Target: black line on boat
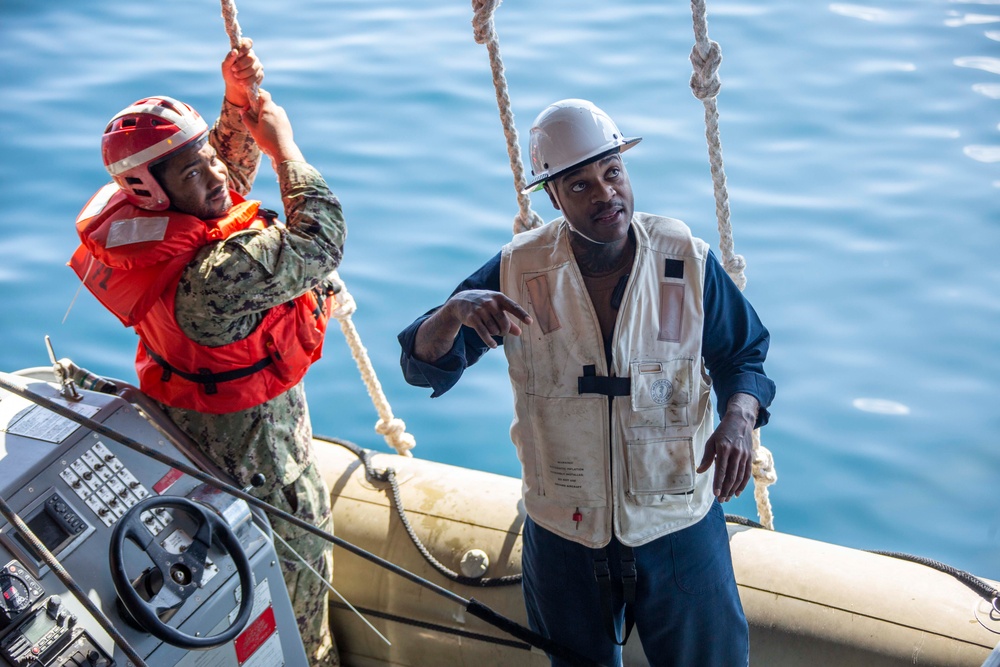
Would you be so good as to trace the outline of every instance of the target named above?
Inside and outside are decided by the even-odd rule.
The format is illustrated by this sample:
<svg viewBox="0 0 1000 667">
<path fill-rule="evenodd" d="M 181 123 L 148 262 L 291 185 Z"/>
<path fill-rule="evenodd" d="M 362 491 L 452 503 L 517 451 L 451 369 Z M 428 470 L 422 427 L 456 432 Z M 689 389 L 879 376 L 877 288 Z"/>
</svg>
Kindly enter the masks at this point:
<svg viewBox="0 0 1000 667">
<path fill-rule="evenodd" d="M 969 573 L 932 559 L 898 552 L 875 550 L 867 550 L 871 553 L 890 557 L 923 565 L 950 575 L 958 580 L 986 600 L 990 602 L 1000 614 L 1000 590 L 991 586 L 985 581 Z"/>
<path fill-rule="evenodd" d="M 515 641 L 446 626 L 388 613 L 368 608 L 354 607 L 365 615 L 420 628 L 500 645 L 525 650 L 531 650 L 531 644 Z M 330 606 L 350 612 L 350 607 L 340 601 L 330 601 Z"/>
</svg>

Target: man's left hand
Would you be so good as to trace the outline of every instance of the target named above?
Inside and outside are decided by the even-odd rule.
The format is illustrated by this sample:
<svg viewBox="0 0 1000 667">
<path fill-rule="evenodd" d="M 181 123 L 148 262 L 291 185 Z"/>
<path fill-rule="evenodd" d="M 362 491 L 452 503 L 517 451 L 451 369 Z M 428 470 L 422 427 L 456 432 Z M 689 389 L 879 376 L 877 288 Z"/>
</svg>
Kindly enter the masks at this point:
<svg viewBox="0 0 1000 667">
<path fill-rule="evenodd" d="M 249 92 L 254 86 L 258 86 L 262 83 L 264 76 L 263 66 L 252 49 L 253 41 L 248 38 L 242 38 L 238 49 L 231 49 L 222 63 L 222 72 L 225 84 L 225 98 L 236 107 L 243 108 L 247 107 L 250 102 Z"/>
<path fill-rule="evenodd" d="M 727 409 L 719 425 L 707 441 L 703 458 L 697 469 L 698 474 L 708 470 L 714 459 L 715 465 L 713 493 L 720 502 L 727 502 L 735 496 L 739 496 L 751 478 L 753 461 L 752 434 L 757 417 L 759 406 L 757 399 L 747 394 L 737 393 L 732 396 L 727 405 Z"/>
</svg>

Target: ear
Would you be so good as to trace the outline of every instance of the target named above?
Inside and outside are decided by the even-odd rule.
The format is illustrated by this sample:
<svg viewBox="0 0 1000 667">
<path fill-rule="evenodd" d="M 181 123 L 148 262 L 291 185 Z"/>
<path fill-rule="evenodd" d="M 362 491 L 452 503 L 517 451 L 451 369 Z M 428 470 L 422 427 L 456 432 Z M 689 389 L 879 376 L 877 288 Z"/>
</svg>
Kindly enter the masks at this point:
<svg viewBox="0 0 1000 667">
<path fill-rule="evenodd" d="M 553 189 L 548 181 L 543 185 L 545 191 L 548 195 L 551 203 L 553 207 L 557 210 L 562 210 L 555 195 Z"/>
</svg>

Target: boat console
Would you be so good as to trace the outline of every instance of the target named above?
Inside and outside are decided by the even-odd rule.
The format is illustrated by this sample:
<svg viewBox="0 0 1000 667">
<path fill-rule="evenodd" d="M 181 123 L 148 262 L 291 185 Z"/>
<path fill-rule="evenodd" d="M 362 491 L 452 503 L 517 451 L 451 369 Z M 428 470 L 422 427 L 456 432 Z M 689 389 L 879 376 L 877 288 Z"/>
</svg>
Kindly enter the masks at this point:
<svg viewBox="0 0 1000 667">
<path fill-rule="evenodd" d="M 134 654 L 151 666 L 262 667 L 307 666 L 306 660 L 266 518 L 243 501 L 224 492 L 87 426 L 96 423 L 186 465 L 205 470 L 207 463 L 154 425 L 137 406 L 114 394 L 79 390 L 68 396 L 64 386 L 29 375 L 0 373 L 2 381 L 55 402 L 92 421 L 79 423 L 0 385 L 0 497 L 7 508 L 0 520 L 0 659 L 16 667 L 135 667 Z"/>
</svg>

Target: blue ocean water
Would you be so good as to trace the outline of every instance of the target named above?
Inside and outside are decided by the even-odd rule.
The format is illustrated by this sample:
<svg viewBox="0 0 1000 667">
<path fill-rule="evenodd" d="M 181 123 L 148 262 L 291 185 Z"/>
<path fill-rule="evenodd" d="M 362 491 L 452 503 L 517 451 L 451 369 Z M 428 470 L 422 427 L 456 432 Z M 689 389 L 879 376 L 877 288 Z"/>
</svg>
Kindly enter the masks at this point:
<svg viewBox="0 0 1000 667">
<path fill-rule="evenodd" d="M 737 250 L 747 258 L 748 295 L 773 335 L 767 369 L 779 387 L 763 442 L 775 455 L 779 480 L 770 490 L 778 530 L 863 549 L 897 550 L 937 559 L 982 576 L 1000 579 L 1000 409 L 1000 270 L 995 259 L 1000 240 L 1000 0 L 842 3 L 708 1 L 710 35 L 722 45 L 721 129 Z M 267 67 L 265 86 L 290 114 L 299 144 L 342 199 L 351 229 L 341 273 L 360 307 L 353 318 L 394 411 L 417 439 L 416 456 L 512 475 L 520 469 L 507 436 L 512 402 L 502 354 L 490 354 L 454 391 L 436 400 L 401 381 L 395 334 L 509 240 L 516 201 L 485 48 L 473 42 L 469 3 L 372 0 L 241 0 L 239 21 Z M 1 370 L 48 364 L 43 339 L 50 334 L 57 354 L 106 375 L 131 379 L 135 337 L 83 292 L 65 263 L 76 245 L 73 219 L 90 194 L 105 182 L 98 141 L 106 121 L 130 101 L 153 93 L 180 97 L 213 118 L 222 98 L 219 64 L 228 46 L 218 2 L 184 0 L 164 4 L 77 0 L 1 0 L 0 5 L 0 256 Z M 638 209 L 681 218 L 717 249 L 718 242 L 701 104 L 688 90 L 693 35 L 688 3 L 508 0 L 497 12 L 497 26 L 523 151 L 532 117 L 549 102 L 566 97 L 588 97 L 611 113 L 625 132 L 646 138 L 627 158 Z M 343 338 L 333 329 L 325 358 L 306 378 L 315 429 L 384 451 L 388 447 L 372 429 L 377 418 Z M 253 195 L 276 206 L 277 183 L 265 166 Z M 756 517 L 749 491 L 726 511 Z M 555 215 L 542 194 L 532 204 L 545 219 Z"/>
</svg>

